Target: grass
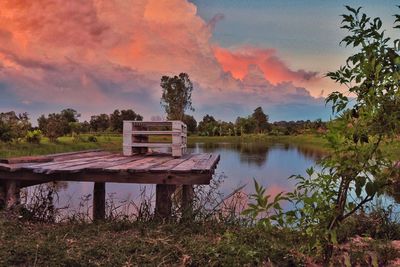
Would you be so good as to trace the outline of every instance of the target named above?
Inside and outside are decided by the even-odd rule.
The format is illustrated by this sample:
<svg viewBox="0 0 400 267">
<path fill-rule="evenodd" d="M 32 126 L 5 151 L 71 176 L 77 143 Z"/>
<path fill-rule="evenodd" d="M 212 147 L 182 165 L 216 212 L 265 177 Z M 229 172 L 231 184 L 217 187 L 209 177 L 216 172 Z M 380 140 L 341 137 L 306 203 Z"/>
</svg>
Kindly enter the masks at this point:
<svg viewBox="0 0 400 267">
<path fill-rule="evenodd" d="M 72 222 L 55 224 L 45 223 L 34 223 L 25 221 L 0 213 L 0 266 L 305 266 L 322 260 L 315 253 L 305 254 L 303 249 L 307 241 L 302 233 L 286 229 L 268 228 L 253 226 L 243 226 L 232 224 L 226 224 L 216 221 L 208 221 L 185 223 L 172 223 L 161 224 L 150 221 L 144 222 L 131 222 L 124 220 L 108 221 L 96 223 L 80 223 Z M 400 255 L 386 240 L 370 240 L 358 248 L 351 243 L 344 244 L 337 251 L 333 260 L 334 266 L 344 265 L 343 259 L 347 256 L 353 265 L 364 266 L 367 254 L 375 255 L 382 267 Z M 350 245 L 350 249 L 343 248 Z"/>
<path fill-rule="evenodd" d="M 266 231 L 257 227 L 245 228 L 224 225 L 217 223 L 192 223 L 188 225 L 175 223 L 163 224 L 120 221 L 89 224 L 82 223 L 46 224 L 35 224 L 13 220 L 0 218 L 0 266 L 134 266 L 178 266 L 242 266 L 246 264 L 253 266 L 260 265 L 269 261 L 280 263 L 284 266 L 301 263 L 302 259 L 294 255 L 292 251 L 295 246 L 299 244 L 300 240 L 296 235 L 291 235 L 278 231 Z"/>
<path fill-rule="evenodd" d="M 49 154 L 67 152 L 83 150 L 96 149 L 102 149 L 112 151 L 120 151 L 122 144 L 122 137 L 118 135 L 96 135 L 97 142 L 91 142 L 87 141 L 88 135 L 83 135 L 78 138 L 68 136 L 60 137 L 57 142 L 50 142 L 47 138 L 43 138 L 40 144 L 32 144 L 24 142 L 14 143 L 4 143 L 0 142 L 0 157 L 5 158 L 12 157 Z"/>
<path fill-rule="evenodd" d="M 119 134 L 99 134 L 95 135 L 97 142 L 89 142 L 87 138 L 91 135 L 83 134 L 79 137 L 74 137 L 68 136 L 60 137 L 56 143 L 50 142 L 47 138 L 43 138 L 41 144 L 30 144 L 25 142 L 15 143 L 4 143 L 0 142 L 0 158 L 34 155 L 40 155 L 75 151 L 93 149 L 102 149 L 110 151 L 121 151 L 122 143 L 122 136 Z M 329 153 L 329 148 L 326 140 L 322 135 L 308 134 L 284 136 L 274 136 L 259 134 L 239 136 L 202 136 L 192 135 L 188 137 L 188 145 L 196 143 L 251 143 L 276 144 L 281 144 L 295 146 L 299 148 L 322 153 Z M 396 139 L 383 145 L 383 151 L 392 159 L 400 159 L 400 140 Z M 166 142 L 170 142 L 171 137 L 158 136 L 151 138 L 151 141 Z"/>
</svg>

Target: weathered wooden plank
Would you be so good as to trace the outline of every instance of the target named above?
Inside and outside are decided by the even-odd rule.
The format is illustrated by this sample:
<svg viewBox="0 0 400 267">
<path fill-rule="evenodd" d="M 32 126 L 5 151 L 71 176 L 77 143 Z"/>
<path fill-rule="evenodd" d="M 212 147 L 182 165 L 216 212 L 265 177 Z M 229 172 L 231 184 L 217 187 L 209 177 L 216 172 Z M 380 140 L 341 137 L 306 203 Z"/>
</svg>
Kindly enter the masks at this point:
<svg viewBox="0 0 400 267">
<path fill-rule="evenodd" d="M 36 173 L 45 173 L 47 174 L 54 173 L 63 168 L 67 168 L 68 167 L 84 165 L 88 163 L 97 162 L 105 158 L 111 157 L 113 155 L 107 155 L 105 156 L 85 158 L 84 158 L 74 161 L 58 162 L 58 164 L 53 165 L 37 166 L 32 168 L 31 166 L 26 167 L 26 169 L 31 169 Z"/>
<path fill-rule="evenodd" d="M 209 184 L 212 174 L 208 173 L 189 173 L 172 173 L 162 172 L 158 173 L 146 172 L 138 173 L 122 172 L 118 172 L 111 174 L 103 171 L 99 172 L 65 173 L 50 174 L 36 173 L 29 170 L 20 170 L 16 172 L 8 172 L 0 171 L 0 181 L 8 180 L 31 181 L 66 181 L 99 182 L 128 183 L 151 184 L 173 184 L 177 185 L 204 184 Z"/>
<path fill-rule="evenodd" d="M 171 169 L 172 169 L 183 162 L 196 155 L 197 154 L 186 154 L 179 158 L 175 158 L 166 162 L 163 163 L 156 166 L 151 167 L 149 170 L 151 172 L 163 172 L 168 171 Z"/>
<path fill-rule="evenodd" d="M 96 151 L 94 152 L 88 152 L 76 154 L 63 156 L 58 156 L 54 158 L 55 163 L 56 162 L 69 160 L 76 159 L 93 157 L 106 155 L 111 154 L 111 152 L 105 151 Z"/>
<path fill-rule="evenodd" d="M 172 147 L 172 144 L 170 143 L 146 143 L 142 142 L 144 143 L 134 143 L 130 146 L 133 147 L 144 147 L 161 148 L 165 148 Z"/>
<path fill-rule="evenodd" d="M 213 171 L 213 170 L 218 163 L 220 159 L 220 155 L 218 154 L 210 154 L 210 156 L 201 160 L 200 160 L 196 163 L 192 169 L 192 171 L 197 172 L 208 172 Z"/>
<path fill-rule="evenodd" d="M 98 172 L 103 171 L 107 168 L 108 168 L 119 165 L 124 164 L 138 160 L 144 157 L 142 156 L 144 155 L 133 155 L 135 156 L 125 157 L 122 159 L 113 161 L 109 161 L 105 163 L 98 163 L 91 165 L 85 167 L 84 171 Z"/>
<path fill-rule="evenodd" d="M 130 162 L 131 162 L 137 159 L 131 157 L 117 156 L 119 157 L 112 156 L 110 156 L 112 157 L 108 157 L 102 158 L 82 164 L 74 165 L 70 165 L 59 168 L 56 169 L 58 170 L 54 170 L 54 173 L 66 172 L 67 173 L 77 172 L 96 169 L 104 169 L 104 168 L 113 166 Z"/>
<path fill-rule="evenodd" d="M 107 168 L 103 169 L 107 172 L 116 172 L 127 171 L 128 169 L 135 170 L 133 169 L 138 168 L 142 165 L 146 165 L 150 162 L 154 161 L 154 158 L 161 158 L 166 156 L 144 156 L 143 154 L 142 158 L 138 159 L 134 161 L 123 164 L 117 165 Z M 171 159 L 168 157 L 167 155 L 168 159 Z"/>
<path fill-rule="evenodd" d="M 130 134 L 135 135 L 169 135 L 182 135 L 182 132 L 180 131 L 147 131 L 133 130 L 135 131 L 131 131 Z"/>
<path fill-rule="evenodd" d="M 19 163 L 40 162 L 47 162 L 51 161 L 55 158 L 57 157 L 61 157 L 71 155 L 100 151 L 102 151 L 98 149 L 94 150 L 76 151 L 72 152 L 60 153 L 44 155 L 34 156 L 15 157 L 9 158 L 4 158 L 0 159 L 0 163 L 16 164 Z"/>
<path fill-rule="evenodd" d="M 81 156 L 76 158 L 68 159 L 54 161 L 43 163 L 33 163 L 25 165 L 24 168 L 29 169 L 42 168 L 46 167 L 53 166 L 65 163 L 65 164 L 70 163 L 76 162 L 80 162 L 83 160 L 87 159 L 87 160 L 105 156 L 112 156 L 113 154 L 109 152 L 102 152 L 98 154 L 92 154 L 90 153 L 89 152 L 87 157 L 81 157 Z"/>
<path fill-rule="evenodd" d="M 209 153 L 205 153 L 203 154 L 199 154 L 194 156 L 178 165 L 172 169 L 171 168 L 171 172 L 191 172 L 192 168 L 196 165 L 196 163 L 200 160 L 206 159 L 210 157 L 210 155 Z"/>
<path fill-rule="evenodd" d="M 147 171 L 151 168 L 153 167 L 161 164 L 174 158 L 170 156 L 164 156 L 162 157 L 150 157 L 148 161 L 142 163 L 137 165 L 138 166 L 132 166 L 127 169 L 129 173 L 130 172 L 143 172 Z"/>
</svg>

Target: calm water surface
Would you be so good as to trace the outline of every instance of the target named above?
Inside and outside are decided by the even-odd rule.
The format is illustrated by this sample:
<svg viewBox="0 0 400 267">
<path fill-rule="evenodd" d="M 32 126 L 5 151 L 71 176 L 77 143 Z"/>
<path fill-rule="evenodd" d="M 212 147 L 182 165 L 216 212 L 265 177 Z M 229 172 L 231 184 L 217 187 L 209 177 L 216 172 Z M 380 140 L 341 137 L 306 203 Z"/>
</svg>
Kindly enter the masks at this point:
<svg viewBox="0 0 400 267">
<path fill-rule="evenodd" d="M 216 153 L 220 154 L 221 159 L 217 167 L 215 177 L 223 177 L 223 181 L 220 186 L 219 190 L 225 195 L 227 195 L 240 186 L 247 185 L 242 189 L 247 193 L 252 193 L 254 190 L 253 178 L 267 188 L 267 193 L 274 195 L 282 191 L 288 191 L 293 189 L 294 181 L 287 178 L 294 174 L 300 174 L 305 175 L 305 170 L 309 167 L 315 165 L 317 160 L 321 158 L 324 154 L 306 146 L 298 145 L 254 143 L 196 143 L 189 148 L 189 152 L 199 153 L 203 152 Z M 65 182 L 60 184 L 58 194 L 59 198 L 58 205 L 60 207 L 69 206 L 68 210 L 81 210 L 80 203 L 93 192 L 93 183 L 87 182 Z M 155 192 L 155 185 L 149 185 L 121 184 L 115 183 L 107 183 L 106 190 L 108 199 L 113 199 L 116 205 L 125 201 L 140 202 L 140 193 L 145 190 L 147 196 L 154 196 Z"/>
</svg>

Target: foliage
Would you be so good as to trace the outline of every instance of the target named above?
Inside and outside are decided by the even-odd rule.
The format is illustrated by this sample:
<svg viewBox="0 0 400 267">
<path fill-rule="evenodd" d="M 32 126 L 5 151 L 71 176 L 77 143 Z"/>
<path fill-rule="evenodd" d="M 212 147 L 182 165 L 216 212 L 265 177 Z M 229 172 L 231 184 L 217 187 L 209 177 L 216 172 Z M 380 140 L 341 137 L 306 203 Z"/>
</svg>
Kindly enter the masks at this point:
<svg viewBox="0 0 400 267">
<path fill-rule="evenodd" d="M 31 127 L 29 120 L 28 113 L 17 114 L 13 111 L 9 111 L 11 112 L 0 113 L 0 141 L 6 142 L 10 142 L 25 137 L 26 133 Z"/>
<path fill-rule="evenodd" d="M 37 130 L 28 131 L 25 137 L 26 141 L 29 143 L 36 144 L 40 144 L 42 137 L 42 133 L 41 131 L 37 129 Z"/>
<path fill-rule="evenodd" d="M 254 203 L 249 203 L 248 208 L 243 211 L 241 215 L 249 215 L 255 220 L 257 220 L 257 224 L 269 228 L 273 226 L 273 223 L 277 223 L 280 225 L 284 225 L 284 217 L 283 210 L 280 204 L 283 200 L 287 200 L 283 192 L 279 193 L 270 201 L 271 195 L 266 194 L 266 189 L 258 184 L 254 178 L 255 189 L 255 193 L 250 195 L 250 200 L 254 201 Z"/>
<path fill-rule="evenodd" d="M 255 133 L 257 128 L 257 123 L 256 119 L 252 116 L 248 116 L 247 118 L 242 117 L 238 117 L 236 120 L 235 124 L 237 128 L 241 135 L 246 134 Z"/>
<path fill-rule="evenodd" d="M 47 118 L 43 115 L 38 119 L 39 127 L 39 128 L 43 133 L 46 137 L 47 137 L 53 142 L 57 140 L 57 138 L 69 133 L 69 123 L 65 117 L 60 113 L 50 113 Z"/>
<path fill-rule="evenodd" d="M 197 130 L 197 122 L 193 116 L 184 114 L 183 122 L 187 125 L 187 129 L 189 133 L 195 133 Z"/>
<path fill-rule="evenodd" d="M 213 135 L 213 129 L 217 127 L 218 123 L 212 115 L 206 114 L 203 118 L 201 122 L 200 120 L 198 127 L 198 131 L 204 135 L 209 136 Z"/>
<path fill-rule="evenodd" d="M 295 215 L 299 220 L 299 226 L 304 227 L 305 232 L 316 238 L 316 242 L 326 241 L 325 253 L 328 259 L 332 252 L 332 246 L 336 241 L 336 230 L 342 223 L 346 219 L 361 209 L 376 196 L 383 192 L 383 188 L 389 184 L 395 170 L 393 163 L 382 153 L 381 144 L 387 140 L 391 140 L 399 131 L 400 103 L 399 81 L 400 77 L 400 58 L 397 53 L 399 40 L 394 40 L 391 47 L 390 38 L 385 36 L 380 18 L 371 19 L 365 14 L 360 13 L 361 8 L 356 9 L 346 6 L 350 14 L 343 15 L 342 28 L 348 30 L 350 34 L 342 40 L 347 46 L 351 45 L 359 51 L 347 59 L 346 64 L 337 71 L 326 75 L 341 84 L 347 86 L 349 95 L 354 96 L 355 103 L 352 108 L 347 108 L 350 100 L 344 93 L 334 92 L 327 99 L 327 103 L 331 102 L 333 111 L 337 114 L 337 118 L 329 124 L 328 140 L 333 152 L 321 162 L 321 172 L 315 173 L 312 169 L 308 170 L 309 179 L 297 175 L 298 186 L 291 196 L 294 202 L 302 204 Z M 399 16 L 396 14 L 396 23 L 400 22 Z"/>
<path fill-rule="evenodd" d="M 255 121 L 256 123 L 256 127 L 255 131 L 258 133 L 262 133 L 266 131 L 270 130 L 270 126 L 268 122 L 269 118 L 269 116 L 265 114 L 262 108 L 263 107 L 257 107 L 254 111 L 252 115 L 252 117 Z"/>
<path fill-rule="evenodd" d="M 161 100 L 161 104 L 164 108 L 166 113 L 169 120 L 183 120 L 185 111 L 190 110 L 194 111 L 192 105 L 191 94 L 193 89 L 193 85 L 189 78 L 189 75 L 185 73 L 180 73 L 179 76 L 170 77 L 168 76 L 162 76 L 161 80 L 162 94 Z"/>
<path fill-rule="evenodd" d="M 350 14 L 343 15 L 342 28 L 348 30 L 350 34 L 343 39 L 344 43 L 358 49 L 356 53 L 348 58 L 345 65 L 335 72 L 331 72 L 326 75 L 348 89 L 348 93 L 355 102 L 353 106 L 348 108 L 351 99 L 343 93 L 337 92 L 331 93 L 325 102 L 332 103 L 332 110 L 336 114 L 336 118 L 328 124 L 327 140 L 331 149 L 331 153 L 320 161 L 321 170 L 317 172 L 312 168 L 307 169 L 307 177 L 299 176 L 292 176 L 297 182 L 295 190 L 287 195 L 288 199 L 292 202 L 295 208 L 287 212 L 283 215 L 278 212 L 278 218 L 287 225 L 298 229 L 308 237 L 308 249 L 323 253 L 327 262 L 333 254 L 333 245 L 337 244 L 337 230 L 344 222 L 348 218 L 362 210 L 367 203 L 383 192 L 384 188 L 391 183 L 392 177 L 400 171 L 395 168 L 393 162 L 382 152 L 382 144 L 387 141 L 391 141 L 399 133 L 400 125 L 400 56 L 398 55 L 400 40 L 390 42 L 390 38 L 385 36 L 380 18 L 371 19 L 365 14 L 360 13 L 361 8 L 356 9 L 346 6 Z M 268 196 L 263 197 L 265 190 L 256 184 L 256 193 L 252 197 L 257 201 L 245 212 L 250 214 L 257 215 L 261 212 L 266 213 L 267 222 L 272 221 L 269 212 L 274 204 L 268 201 Z M 396 15 L 395 26 L 400 28 L 400 15 Z"/>
<path fill-rule="evenodd" d="M 90 128 L 94 131 L 98 132 L 103 131 L 103 132 L 107 130 L 110 126 L 110 119 L 109 115 L 103 113 L 103 114 L 91 116 L 90 122 Z"/>
<path fill-rule="evenodd" d="M 119 111 L 117 108 L 109 117 L 109 121 L 111 129 L 112 130 L 116 132 L 121 133 L 123 132 L 123 121 L 126 120 L 130 120 L 139 121 L 143 120 L 143 117 L 139 114 L 138 114 L 131 109 L 123 110 Z"/>
<path fill-rule="evenodd" d="M 92 135 L 88 136 L 88 140 L 87 138 L 88 142 L 93 142 L 94 143 L 98 141 L 96 137 Z"/>
</svg>

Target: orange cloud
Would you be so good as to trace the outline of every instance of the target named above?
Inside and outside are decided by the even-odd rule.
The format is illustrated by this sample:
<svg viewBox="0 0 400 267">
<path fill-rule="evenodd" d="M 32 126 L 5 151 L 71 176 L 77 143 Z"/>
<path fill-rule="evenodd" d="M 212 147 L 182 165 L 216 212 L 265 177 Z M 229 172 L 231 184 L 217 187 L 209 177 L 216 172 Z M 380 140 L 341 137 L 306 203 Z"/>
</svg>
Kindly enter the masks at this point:
<svg viewBox="0 0 400 267">
<path fill-rule="evenodd" d="M 162 112 L 159 103 L 160 91 L 159 80 L 162 75 L 173 75 L 186 71 L 195 84 L 194 101 L 196 107 L 214 104 L 227 107 L 242 105 L 257 105 L 304 100 L 310 104 L 315 100 L 306 89 L 297 87 L 295 82 L 314 79 L 315 73 L 301 70 L 293 71 L 277 57 L 275 50 L 247 47 L 237 50 L 230 50 L 216 46 L 211 42 L 212 32 L 217 22 L 224 18 L 223 14 L 218 14 L 208 22 L 198 16 L 196 6 L 186 0 L 77 0 L 73 1 L 55 0 L 1 0 L 0 5 L 0 91 L 13 96 L 22 103 L 30 103 L 40 105 L 44 103 L 87 110 L 92 113 L 98 110 L 104 112 L 117 108 L 133 107 L 140 112 L 150 116 Z M 233 113 L 229 107 L 227 113 Z M 248 100 L 243 104 L 243 97 Z M 240 114 L 232 114 L 233 118 Z"/>
<path fill-rule="evenodd" d="M 214 54 L 218 61 L 223 67 L 224 71 L 231 72 L 234 77 L 241 80 L 246 76 L 249 65 L 255 65 L 259 67 L 264 74 L 265 79 L 275 84 L 286 81 L 308 81 L 316 78 L 317 72 L 312 72 L 301 70 L 293 71 L 281 60 L 277 56 L 276 49 L 263 49 L 249 46 L 234 50 L 231 50 L 219 47 L 214 47 Z"/>
</svg>

